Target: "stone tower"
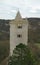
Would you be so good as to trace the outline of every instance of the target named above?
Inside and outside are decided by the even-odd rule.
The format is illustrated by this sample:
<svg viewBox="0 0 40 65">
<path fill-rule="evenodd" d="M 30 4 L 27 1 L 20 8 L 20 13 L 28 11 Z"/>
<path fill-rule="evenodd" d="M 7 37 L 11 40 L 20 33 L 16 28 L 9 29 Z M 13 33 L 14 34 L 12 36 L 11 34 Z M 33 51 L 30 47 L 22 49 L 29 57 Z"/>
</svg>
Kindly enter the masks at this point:
<svg viewBox="0 0 40 65">
<path fill-rule="evenodd" d="M 13 50 L 16 46 L 17 45 L 21 43 L 26 44 L 27 46 L 28 40 L 28 21 L 25 17 L 25 19 L 22 18 L 19 11 L 18 11 L 16 16 L 15 19 L 10 22 L 10 54 L 12 55 Z"/>
</svg>

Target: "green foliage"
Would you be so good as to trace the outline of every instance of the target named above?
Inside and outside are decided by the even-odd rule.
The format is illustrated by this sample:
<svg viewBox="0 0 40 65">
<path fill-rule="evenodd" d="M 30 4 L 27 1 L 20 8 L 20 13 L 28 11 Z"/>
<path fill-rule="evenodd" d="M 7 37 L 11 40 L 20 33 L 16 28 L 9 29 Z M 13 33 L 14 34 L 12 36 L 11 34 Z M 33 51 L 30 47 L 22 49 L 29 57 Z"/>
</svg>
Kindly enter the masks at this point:
<svg viewBox="0 0 40 65">
<path fill-rule="evenodd" d="M 9 65 L 37 65 L 35 64 L 36 62 L 36 61 L 29 48 L 27 48 L 29 47 L 21 43 L 20 44 L 16 46 L 16 47 L 13 51 L 13 53 L 9 62 Z"/>
</svg>

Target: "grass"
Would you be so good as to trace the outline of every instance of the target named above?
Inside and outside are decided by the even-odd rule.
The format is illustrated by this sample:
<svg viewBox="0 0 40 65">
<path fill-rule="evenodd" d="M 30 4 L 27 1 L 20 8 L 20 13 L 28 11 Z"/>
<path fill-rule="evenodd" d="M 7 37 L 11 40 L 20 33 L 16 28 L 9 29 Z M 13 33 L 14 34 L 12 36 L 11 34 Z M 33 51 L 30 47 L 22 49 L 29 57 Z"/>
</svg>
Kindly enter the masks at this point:
<svg viewBox="0 0 40 65">
<path fill-rule="evenodd" d="M 4 33 L 0 32 L 0 36 L 1 35 Z"/>
<path fill-rule="evenodd" d="M 9 55 L 9 51 L 10 47 L 9 40 L 4 40 L 0 41 L 0 62 L 4 59 Z"/>
<path fill-rule="evenodd" d="M 40 48 L 40 44 L 38 43 L 34 44 L 39 48 Z"/>
</svg>

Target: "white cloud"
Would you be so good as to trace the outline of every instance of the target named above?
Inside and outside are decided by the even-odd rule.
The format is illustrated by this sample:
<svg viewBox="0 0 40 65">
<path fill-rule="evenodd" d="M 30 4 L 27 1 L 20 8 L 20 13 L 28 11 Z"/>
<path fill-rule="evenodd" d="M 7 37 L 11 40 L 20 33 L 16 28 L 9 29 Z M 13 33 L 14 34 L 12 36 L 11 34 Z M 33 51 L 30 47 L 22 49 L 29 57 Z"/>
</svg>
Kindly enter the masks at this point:
<svg viewBox="0 0 40 65">
<path fill-rule="evenodd" d="M 40 0 L 0 0 L 0 18 L 14 18 L 14 17 L 16 13 L 17 10 L 18 12 L 18 8 L 19 9 L 22 15 L 22 17 L 27 17 L 25 16 L 30 17 L 30 16 L 33 17 L 40 17 L 40 13 L 39 15 L 40 11 Z"/>
<path fill-rule="evenodd" d="M 36 9 L 32 9 L 28 12 L 35 13 L 37 13 L 37 10 Z"/>
<path fill-rule="evenodd" d="M 16 14 L 16 10 L 12 10 L 10 11 L 14 13 L 15 12 Z"/>
</svg>

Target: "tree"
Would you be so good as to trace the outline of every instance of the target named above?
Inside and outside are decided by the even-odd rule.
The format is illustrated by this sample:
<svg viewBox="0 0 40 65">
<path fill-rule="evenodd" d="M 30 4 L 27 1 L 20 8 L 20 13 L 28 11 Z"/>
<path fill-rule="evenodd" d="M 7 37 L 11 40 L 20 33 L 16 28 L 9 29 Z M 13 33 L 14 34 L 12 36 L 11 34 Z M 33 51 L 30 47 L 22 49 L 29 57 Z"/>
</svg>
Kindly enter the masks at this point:
<svg viewBox="0 0 40 65">
<path fill-rule="evenodd" d="M 35 59 L 32 54 L 29 48 L 27 48 L 29 47 L 24 44 L 20 43 L 20 44 L 16 46 L 16 47 L 13 51 L 13 52 L 12 56 L 10 60 L 12 62 L 9 62 L 9 65 L 35 65 Z"/>
</svg>

